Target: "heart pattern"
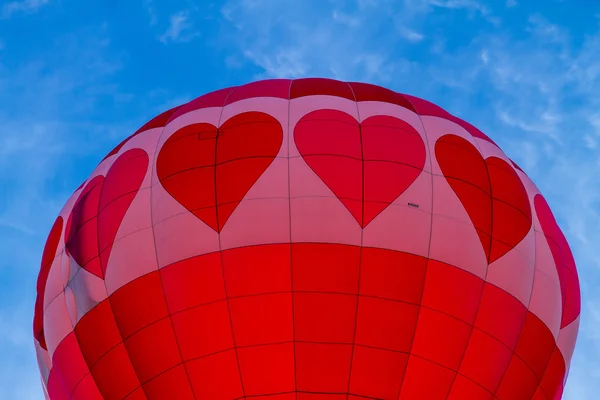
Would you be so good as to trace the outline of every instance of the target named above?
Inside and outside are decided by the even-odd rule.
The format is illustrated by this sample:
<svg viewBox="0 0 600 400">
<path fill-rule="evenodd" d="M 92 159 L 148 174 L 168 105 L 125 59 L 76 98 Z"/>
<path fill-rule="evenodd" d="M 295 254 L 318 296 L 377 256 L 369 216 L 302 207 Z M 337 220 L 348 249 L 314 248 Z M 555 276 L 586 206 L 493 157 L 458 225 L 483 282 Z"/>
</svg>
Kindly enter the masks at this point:
<svg viewBox="0 0 600 400">
<path fill-rule="evenodd" d="M 261 112 L 245 112 L 232 117 L 218 128 L 209 123 L 198 123 L 187 126 L 175 132 L 163 145 L 157 159 L 157 175 L 164 189 L 184 207 L 217 232 L 221 231 L 243 198 L 273 161 L 280 150 L 283 139 L 283 131 L 280 123 L 273 117 Z"/>
<path fill-rule="evenodd" d="M 545 236 L 553 257 L 556 267 L 560 283 L 563 305 L 563 313 L 561 323 L 561 328 L 566 326 L 576 319 L 580 313 L 581 307 L 581 303 L 578 278 L 575 262 L 569 245 L 563 233 L 557 223 L 551 210 L 544 197 L 538 194 L 534 199 L 534 206 L 543 232 Z"/>
<path fill-rule="evenodd" d="M 475 146 L 463 138 L 452 134 L 447 134 L 438 139 L 435 146 L 436 158 L 443 174 L 467 212 L 477 232 L 489 263 L 494 262 L 516 246 L 530 231 L 532 224 L 531 206 L 525 187 L 514 169 L 505 161 L 496 157 L 484 158 Z"/>
<path fill-rule="evenodd" d="M 132 149 L 125 152 L 116 159 L 105 176 L 99 174 L 86 184 L 75 203 L 68 219 L 65 234 L 66 250 L 82 268 L 102 279 L 105 277 L 107 264 L 116 234 L 127 211 L 140 188 L 148 168 L 149 158 L 146 152 L 141 149 Z"/>
<path fill-rule="evenodd" d="M 299 121 L 294 130 L 294 138 L 297 149 L 307 164 L 329 188 L 348 210 L 363 229 L 405 191 L 422 172 L 426 158 L 425 144 L 419 133 L 406 122 L 394 117 L 381 115 L 369 117 L 360 124 L 353 116 L 340 111 L 327 109 L 310 112 Z"/>
</svg>

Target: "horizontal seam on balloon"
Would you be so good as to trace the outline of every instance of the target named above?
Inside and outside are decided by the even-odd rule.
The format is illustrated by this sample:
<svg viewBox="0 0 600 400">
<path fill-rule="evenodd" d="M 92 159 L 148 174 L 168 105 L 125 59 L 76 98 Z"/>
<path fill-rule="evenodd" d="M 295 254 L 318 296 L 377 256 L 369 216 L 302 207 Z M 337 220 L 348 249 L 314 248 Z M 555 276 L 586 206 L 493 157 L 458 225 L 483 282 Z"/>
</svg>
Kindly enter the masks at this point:
<svg viewBox="0 0 600 400">
<path fill-rule="evenodd" d="M 135 330 L 126 336 L 122 336 L 122 341 L 111 347 L 104 353 L 90 366 L 90 370 L 108 353 L 133 336 L 143 330 L 168 318 L 184 312 L 226 301 L 227 300 L 223 298 L 189 307 L 175 312 L 169 312 L 169 314 L 161 317 Z M 429 306 L 393 299 L 364 294 L 360 294 L 362 297 L 407 304 L 416 307 L 421 307 L 438 313 L 444 315 L 480 331 L 486 334 L 505 347 L 509 349 L 511 348 L 503 342 L 493 334 L 475 325 L 476 320 L 470 323 L 460 318 Z M 313 291 L 301 291 L 295 290 L 294 293 L 336 295 L 356 297 L 360 295 L 356 293 L 327 292 Z M 268 292 L 257 294 L 238 296 L 232 297 L 229 299 L 240 299 L 252 297 L 256 297 L 266 295 L 274 295 L 291 294 L 291 291 L 283 291 L 281 292 Z M 296 340 L 296 342 L 317 343 L 351 344 L 351 342 L 346 343 L 326 342 L 304 341 Z M 404 352 L 400 351 L 370 346 L 364 346 L 376 348 L 382 350 L 387 350 L 397 352 Z M 241 347 L 251 347 L 260 345 L 246 345 Z"/>
<path fill-rule="evenodd" d="M 454 316 L 427 306 L 420 306 L 450 317 L 468 325 L 486 334 L 499 343 L 511 351 L 515 357 L 519 358 L 532 372 L 537 380 L 537 375 L 524 359 L 523 359 L 508 346 L 493 335 L 482 329 L 474 325 L 476 321 L 471 324 Z M 187 309 L 170 314 L 155 321 L 139 329 L 127 336 L 120 342 L 113 346 L 98 358 L 95 363 L 87 367 L 90 372 L 99 361 L 111 351 L 120 345 L 125 343 L 126 340 L 143 329 L 181 312 L 189 310 Z M 366 345 L 356 344 L 358 346 L 380 350 L 411 355 L 442 366 L 448 369 L 449 368 L 432 360 L 406 352 Z M 271 345 L 275 344 L 294 343 L 294 341 L 284 341 L 271 343 L 237 346 L 240 348 L 244 348 Z M 349 345 L 352 343 L 304 341 L 300 340 L 296 340 L 295 343 L 328 344 Z M 184 363 L 233 349 L 229 348 L 184 361 L 174 367 Z M 357 294 L 317 292 L 294 291 L 300 293 L 336 294 L 357 296 Z M 201 304 L 190 308 L 191 309 L 214 303 L 221 301 L 225 301 L 225 299 L 220 299 L 213 302 Z M 366 295 L 360 296 L 376 298 L 391 301 L 402 302 L 397 300 Z M 264 293 L 267 294 L 292 294 L 288 291 L 282 292 Z M 260 294 L 246 296 L 232 297 L 232 299 L 244 297 L 260 296 Z M 472 381 L 472 380 L 456 371 L 460 375 Z M 419 306 L 413 303 L 403 302 L 412 305 Z M 557 345 L 555 342 L 555 348 L 559 350 Z M 541 382 L 543 377 L 537 381 Z M 81 379 L 83 380 L 87 374 Z M 473 381 L 474 383 L 479 384 Z"/>
<path fill-rule="evenodd" d="M 180 174 L 196 170 L 200 170 L 219 167 L 224 165 L 241 161 L 256 160 L 269 159 L 273 160 L 278 159 L 284 160 L 293 159 L 304 159 L 312 157 L 326 157 L 331 158 L 335 157 L 360 162 L 372 162 L 394 164 L 409 167 L 433 175 L 422 167 L 420 167 L 410 164 L 396 161 L 373 159 L 368 159 L 364 160 L 351 156 L 336 154 L 304 154 L 306 155 L 289 157 L 283 156 L 273 156 L 269 155 L 238 158 L 215 164 L 203 165 L 181 169 L 168 175 L 159 178 L 149 186 L 140 189 L 145 189 L 153 187 L 171 178 Z"/>
<path fill-rule="evenodd" d="M 273 246 L 309 245 L 321 245 L 346 246 L 354 248 L 358 248 L 357 244 L 337 243 L 309 242 L 295 242 L 291 243 L 285 242 L 275 242 L 271 243 L 249 245 L 229 248 L 222 251 L 227 252 L 242 249 L 257 247 L 264 245 Z M 175 262 L 158 268 L 158 269 L 150 271 L 134 279 L 126 284 L 126 285 L 138 279 L 158 271 L 159 272 L 163 269 L 194 258 L 217 254 L 217 250 L 211 252 L 194 255 Z M 365 246 L 365 248 L 410 255 L 426 259 L 426 257 L 421 255 L 416 255 L 406 251 L 389 249 L 381 247 L 371 246 Z M 441 260 L 430 258 L 431 261 L 437 261 L 458 269 L 476 277 L 480 280 L 483 280 L 473 273 L 462 268 L 445 262 Z M 491 283 L 485 282 L 498 288 L 506 293 L 510 294 L 503 289 Z M 74 276 L 80 273 L 81 269 L 80 268 Z M 53 297 L 52 302 L 60 293 L 57 296 Z M 144 228 L 141 230 L 148 229 L 149 228 Z M 339 293 L 337 292 L 329 292 L 332 293 Z M 517 298 L 511 295 L 513 297 L 517 300 Z"/>
<path fill-rule="evenodd" d="M 159 267 L 155 270 L 150 271 L 142 275 L 127 283 L 127 284 L 132 282 L 136 279 L 140 278 L 154 272 L 159 271 L 159 273 L 162 269 L 178 263 L 184 261 L 199 257 L 205 256 L 211 254 L 216 254 L 215 250 L 214 252 L 205 253 L 192 256 L 164 266 L 156 266 Z M 307 244 L 328 245 L 327 243 L 317 242 L 294 242 L 290 243 L 286 242 L 274 242 L 272 243 L 265 243 L 268 245 L 300 245 Z M 132 232 L 119 238 L 111 245 L 104 249 L 102 253 L 103 253 L 110 247 L 122 239 L 153 227 L 154 226 L 146 227 L 137 230 Z M 366 248 L 373 249 L 377 249 L 399 253 L 406 254 L 414 254 L 405 251 L 399 250 L 387 249 L 382 247 L 368 246 L 364 247 Z M 78 270 L 68 282 L 68 283 L 72 282 L 77 275 L 81 272 L 88 263 L 100 257 L 100 254 L 91 259 Z M 228 248 L 222 251 L 228 251 L 237 249 L 241 249 L 251 247 L 256 247 L 261 245 L 255 244 L 253 245 L 248 245 L 236 247 Z M 476 276 L 470 272 L 461 268 L 445 262 L 441 260 L 437 260 L 432 258 L 430 260 L 434 261 L 438 261 Z M 44 313 L 50 305 L 62 292 L 60 292 L 48 301 L 48 305 L 43 309 Z M 345 246 L 357 247 L 359 246 L 354 244 L 340 243 L 329 243 L 329 244 Z M 173 218 L 179 215 L 183 215 L 188 213 L 187 211 L 169 218 Z M 435 216 L 447 218 L 443 215 L 434 214 Z M 157 224 L 166 221 L 166 219 L 157 222 Z M 411 207 L 402 205 L 401 207 L 404 207 L 412 209 Z M 454 221 L 463 223 L 463 221 L 454 220 Z M 500 289 L 506 292 L 503 288 L 497 287 Z M 116 291 L 111 293 L 108 297 L 116 292 Z M 496 239 L 498 241 L 504 244 L 507 244 L 500 241 Z M 420 255 L 416 255 L 420 257 L 425 257 Z M 421 210 L 422 212 L 426 213 L 426 211 Z M 468 225 L 465 221 L 464 225 Z M 484 232 L 482 233 L 490 236 Z M 544 270 L 539 270 L 542 272 Z M 478 230 L 477 228 L 474 229 Z"/>
<path fill-rule="evenodd" d="M 223 353 L 234 350 L 233 346 L 224 349 L 209 353 L 182 361 L 162 371 L 143 382 L 140 381 L 140 385 L 135 388 L 125 396 L 125 398 L 140 388 L 162 375 L 180 366 Z M 356 346 L 380 351 L 385 351 L 397 354 L 403 354 L 421 359 L 441 367 L 447 370 L 452 371 L 475 384 L 490 393 L 493 393 L 484 387 L 483 385 L 468 377 L 458 371 L 453 369 L 433 360 L 405 351 L 400 351 L 377 347 L 359 344 L 355 344 Z M 346 342 L 342 343 L 338 342 L 308 341 L 302 340 L 290 341 L 286 341 L 249 345 L 236 346 L 239 348 L 254 348 L 290 344 L 295 346 L 295 343 L 322 345 L 351 346 L 353 342 Z M 95 363 L 84 376 L 75 386 L 73 393 L 82 381 L 89 375 L 93 376 L 91 371 L 95 365 Z M 363 397 L 365 396 L 357 395 Z M 295 391 L 302 392 L 297 390 Z"/>
<path fill-rule="evenodd" d="M 281 395 L 298 393 L 302 394 L 325 395 L 342 395 L 353 396 L 357 397 L 361 399 L 374 400 L 386 400 L 386 399 L 369 396 L 353 393 L 348 392 L 350 391 L 343 392 L 339 392 L 331 391 L 329 392 L 319 391 L 299 390 L 291 391 L 264 394 L 248 395 L 234 399 L 232 400 L 239 400 L 250 399 L 264 396 L 264 397 Z"/>
<path fill-rule="evenodd" d="M 216 206 L 214 205 L 191 209 L 185 209 L 182 211 L 166 217 L 155 222 L 154 227 L 164 223 L 169 220 L 184 215 L 192 214 L 196 211 L 207 210 L 213 208 L 242 202 L 243 201 L 254 201 L 277 200 L 288 200 L 288 197 L 284 196 L 267 196 L 263 197 L 255 197 L 245 198 L 241 201 L 232 201 L 223 203 Z M 342 199 L 347 200 L 359 201 L 361 200 L 347 197 L 338 197 L 334 195 L 325 195 L 321 196 L 307 195 L 305 196 L 295 196 L 290 199 L 293 200 L 325 199 L 338 200 Z M 431 215 L 429 211 L 406 204 L 399 204 L 391 203 L 388 207 L 408 208 L 413 211 L 423 213 L 427 215 Z M 468 225 L 472 225 L 472 223 L 441 214 L 433 214 L 436 216 L 442 217 Z M 376 201 L 368 201 L 368 203 L 379 204 L 388 204 L 388 202 Z"/>
<path fill-rule="evenodd" d="M 504 204 L 512 208 L 517 211 L 522 215 L 533 225 L 533 215 L 528 215 L 521 210 L 510 203 L 502 199 L 493 196 L 488 193 L 481 187 L 473 183 L 460 178 L 458 178 L 451 176 L 447 176 L 435 174 L 430 174 L 433 176 L 443 177 L 449 180 L 459 181 L 469 185 L 470 186 L 479 190 L 488 197 L 492 198 L 491 199 Z"/>
</svg>

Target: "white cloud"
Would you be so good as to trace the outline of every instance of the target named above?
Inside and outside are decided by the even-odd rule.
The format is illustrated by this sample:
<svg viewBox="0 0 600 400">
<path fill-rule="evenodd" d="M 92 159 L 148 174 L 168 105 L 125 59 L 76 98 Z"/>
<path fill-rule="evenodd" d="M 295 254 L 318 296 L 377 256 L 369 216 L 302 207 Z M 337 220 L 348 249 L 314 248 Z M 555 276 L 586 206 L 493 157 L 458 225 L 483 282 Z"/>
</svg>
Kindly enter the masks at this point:
<svg viewBox="0 0 600 400">
<path fill-rule="evenodd" d="M 155 25 L 158 21 L 158 17 L 157 13 L 155 9 L 154 0 L 144 0 L 144 4 L 149 20 L 150 25 Z"/>
<path fill-rule="evenodd" d="M 430 5 L 441 8 L 456 9 L 465 9 L 470 10 L 477 11 L 483 14 L 488 14 L 489 10 L 481 3 L 475 0 L 426 0 L 425 2 Z"/>
<path fill-rule="evenodd" d="M 14 14 L 21 13 L 33 13 L 38 11 L 42 7 L 50 2 L 50 0 L 22 0 L 18 1 L 9 1 L 3 4 L 1 9 L 1 13 L 2 17 L 9 17 Z"/>
<path fill-rule="evenodd" d="M 399 32 L 402 37 L 408 41 L 411 42 L 417 43 L 422 41 L 425 37 L 422 33 L 416 31 L 405 27 L 401 27 L 400 29 L 399 27 Z"/>
<path fill-rule="evenodd" d="M 306 63 L 304 62 L 302 52 L 293 50 L 282 50 L 277 53 L 270 55 L 255 52 L 251 50 L 247 50 L 243 53 L 245 57 L 251 60 L 258 66 L 264 69 L 264 77 L 285 78 L 295 78 L 302 77 L 307 75 L 308 67 Z"/>
<path fill-rule="evenodd" d="M 199 32 L 193 31 L 193 27 L 189 17 L 189 12 L 184 10 L 176 13 L 170 16 L 170 22 L 168 27 L 164 33 L 159 38 L 160 41 L 164 43 L 173 42 L 187 42 L 199 36 Z"/>
<path fill-rule="evenodd" d="M 349 15 L 337 10 L 333 10 L 332 17 L 335 22 L 340 23 L 349 27 L 354 28 L 358 27 L 361 23 L 361 19 L 358 17 Z"/>
</svg>

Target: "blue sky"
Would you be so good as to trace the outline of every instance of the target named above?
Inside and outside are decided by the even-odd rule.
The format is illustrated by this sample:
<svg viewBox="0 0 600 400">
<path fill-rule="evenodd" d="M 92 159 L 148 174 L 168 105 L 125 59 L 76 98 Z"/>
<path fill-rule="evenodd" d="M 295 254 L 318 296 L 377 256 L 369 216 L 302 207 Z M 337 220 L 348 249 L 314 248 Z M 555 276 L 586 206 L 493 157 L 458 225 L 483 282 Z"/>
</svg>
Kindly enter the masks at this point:
<svg viewBox="0 0 600 400">
<path fill-rule="evenodd" d="M 600 238 L 600 5 L 590 0 L 495 0 L 228 0 L 224 1 L 152 0 L 2 0 L 0 10 L 0 399 L 43 399 L 32 345 L 31 324 L 36 278 L 45 238 L 62 204 L 108 151 L 156 113 L 206 92 L 266 77 L 326 76 L 346 80 L 367 81 L 427 99 L 468 120 L 488 134 L 532 177 L 549 201 L 574 250 L 582 284 L 583 300 L 582 324 L 565 400 L 595 399 L 600 391 Z"/>
</svg>

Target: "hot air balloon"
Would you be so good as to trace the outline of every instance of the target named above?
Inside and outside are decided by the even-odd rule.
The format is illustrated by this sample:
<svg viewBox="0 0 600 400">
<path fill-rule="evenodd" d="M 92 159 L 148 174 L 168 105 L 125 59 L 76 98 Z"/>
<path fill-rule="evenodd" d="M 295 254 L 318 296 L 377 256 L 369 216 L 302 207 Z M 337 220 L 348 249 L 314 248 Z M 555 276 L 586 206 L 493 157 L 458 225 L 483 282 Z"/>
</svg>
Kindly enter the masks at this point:
<svg viewBox="0 0 600 400">
<path fill-rule="evenodd" d="M 156 116 L 111 151 L 66 203 L 52 227 L 42 257 L 33 327 L 42 383 L 48 400 L 263 399 L 267 400 L 452 399 L 487 400 L 560 399 L 576 341 L 580 312 L 580 291 L 573 255 L 544 197 L 525 173 L 482 131 L 427 101 L 369 84 L 310 78 L 293 80 L 265 80 L 210 93 Z"/>
</svg>

